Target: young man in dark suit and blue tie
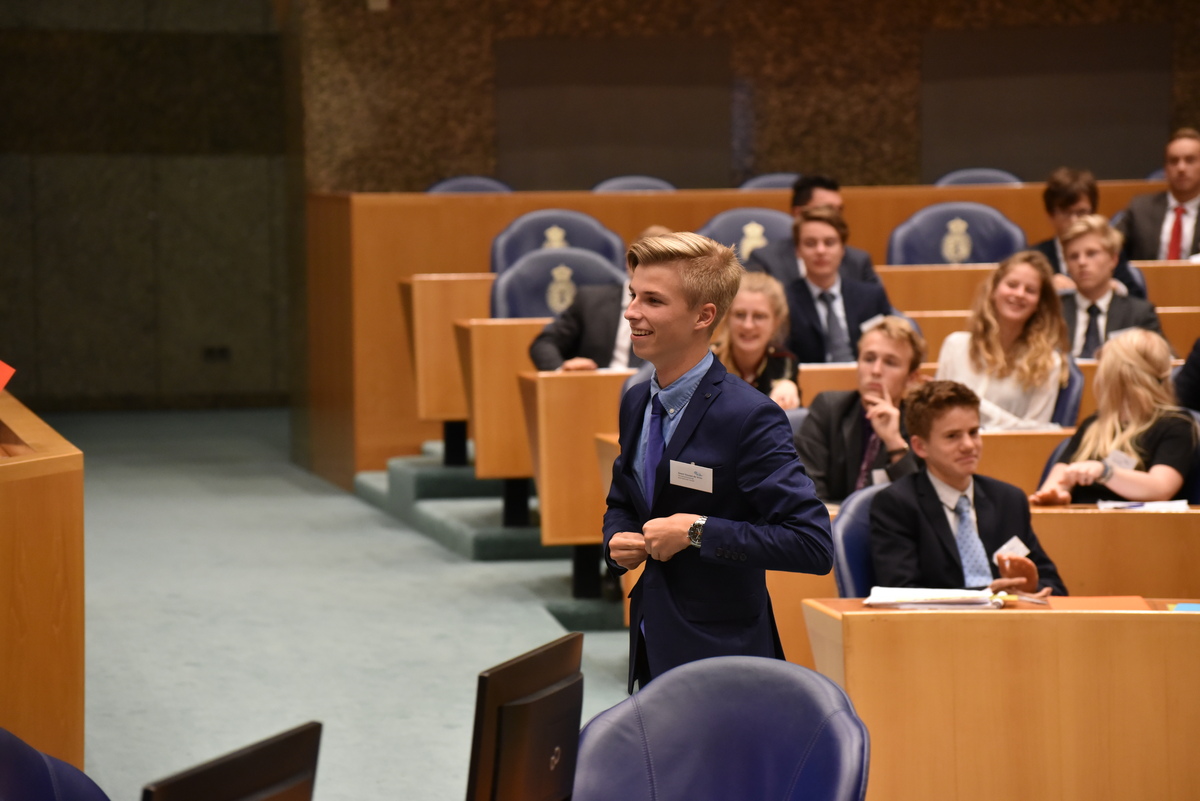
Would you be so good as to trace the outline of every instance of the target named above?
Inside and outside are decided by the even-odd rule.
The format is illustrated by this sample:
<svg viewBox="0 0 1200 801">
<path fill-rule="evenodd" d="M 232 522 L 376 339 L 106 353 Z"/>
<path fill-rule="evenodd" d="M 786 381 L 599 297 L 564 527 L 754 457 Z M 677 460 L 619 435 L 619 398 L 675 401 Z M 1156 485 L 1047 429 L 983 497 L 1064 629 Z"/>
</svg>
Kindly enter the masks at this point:
<svg viewBox="0 0 1200 801">
<path fill-rule="evenodd" d="M 876 585 L 902 587 L 1013 590 L 1041 597 L 1051 594 L 1066 595 L 1065 586 L 1031 528 L 1031 514 L 1025 492 L 1010 484 L 975 474 L 982 450 L 978 396 L 966 386 L 950 381 L 929 381 L 906 397 L 905 419 L 914 453 L 924 461 L 924 469 L 899 479 L 877 494 L 872 501 L 870 538 Z"/>
<path fill-rule="evenodd" d="M 694 233 L 677 233 L 637 241 L 627 253 L 632 298 L 625 314 L 631 328 L 634 352 L 656 368 L 652 378 L 626 392 L 620 407 L 620 456 L 615 462 L 604 522 L 605 559 L 617 574 L 644 564 L 643 574 L 631 594 L 629 691 L 678 665 L 723 654 L 784 658 L 764 580 L 767 569 L 825 574 L 833 567 L 829 516 L 799 462 L 786 415 L 769 397 L 727 372 L 709 350 L 710 335 L 738 291 L 742 269 L 731 249 Z"/>
</svg>

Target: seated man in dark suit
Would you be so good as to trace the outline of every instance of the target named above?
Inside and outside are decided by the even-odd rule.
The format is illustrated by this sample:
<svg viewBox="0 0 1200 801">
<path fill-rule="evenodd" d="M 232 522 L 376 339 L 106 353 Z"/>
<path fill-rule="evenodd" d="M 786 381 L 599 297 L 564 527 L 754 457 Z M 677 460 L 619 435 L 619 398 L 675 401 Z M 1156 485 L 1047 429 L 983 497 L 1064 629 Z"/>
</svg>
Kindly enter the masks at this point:
<svg viewBox="0 0 1200 801">
<path fill-rule="evenodd" d="M 629 326 L 623 315 L 629 297 L 627 281 L 624 285 L 608 284 L 579 287 L 575 298 L 571 305 L 543 329 L 530 345 L 530 357 L 538 370 L 594 370 L 601 367 L 636 368 L 643 362 L 632 353 Z"/>
<path fill-rule="evenodd" d="M 1200 131 L 1190 128 L 1181 128 L 1173 134 L 1166 147 L 1165 172 L 1169 191 L 1136 196 L 1132 199 L 1118 226 L 1125 238 L 1125 256 L 1132 260 L 1166 260 L 1185 259 L 1200 252 L 1200 239 L 1197 235 L 1197 213 L 1200 208 Z"/>
<path fill-rule="evenodd" d="M 1013 485 L 975 474 L 982 450 L 978 396 L 967 387 L 951 381 L 931 381 L 909 394 L 905 416 L 914 452 L 926 462 L 923 470 L 899 479 L 873 497 L 871 512 L 871 551 L 878 586 L 1007 590 L 1039 595 L 1066 595 L 1066 588 L 1031 528 L 1031 516 L 1025 492 Z"/>
<path fill-rule="evenodd" d="M 839 270 L 849 232 L 839 212 L 827 207 L 804 210 L 796 224 L 797 243 L 807 268 L 804 279 L 793 279 L 786 287 L 791 323 L 791 329 L 786 346 L 801 363 L 854 361 L 862 324 L 875 316 L 892 314 L 892 309 L 883 286 L 843 277 Z"/>
<path fill-rule="evenodd" d="M 895 479 L 917 471 L 918 463 L 908 444 L 902 416 L 904 394 L 908 386 L 918 381 L 919 367 L 926 354 L 925 342 L 905 318 L 889 316 L 867 326 L 860 341 L 857 365 L 858 389 L 853 391 L 825 391 L 816 396 L 796 438 L 800 458 L 815 486 L 818 497 L 827 502 L 839 502 L 857 489 Z"/>
<path fill-rule="evenodd" d="M 1081 358 L 1095 358 L 1096 352 L 1111 333 L 1133 327 L 1145 328 L 1161 335 L 1161 327 L 1153 305 L 1141 298 L 1118 295 L 1112 288 L 1112 277 L 1120 254 L 1122 235 L 1101 215 L 1089 215 L 1075 220 L 1061 238 L 1069 272 L 1077 291 L 1062 296 L 1062 308 L 1066 323 L 1072 355 Z"/>
<path fill-rule="evenodd" d="M 1038 243 L 1032 247 L 1045 255 L 1054 270 L 1054 286 L 1061 292 L 1073 290 L 1076 285 L 1067 272 L 1063 249 L 1062 238 L 1075 220 L 1086 215 L 1095 214 L 1098 206 L 1098 189 L 1094 176 L 1090 171 L 1061 167 L 1051 172 L 1043 196 L 1045 210 L 1056 232 L 1056 236 Z M 1135 279 L 1127 261 L 1122 257 L 1115 268 L 1113 290 L 1122 295 L 1128 294 L 1144 298 L 1146 294 L 1143 285 Z"/>
<path fill-rule="evenodd" d="M 793 227 L 793 238 L 789 240 L 777 240 L 753 251 L 748 258 L 745 266 L 748 271 L 768 272 L 785 286 L 806 275 L 805 261 L 798 248 L 798 238 Z M 799 178 L 793 186 L 792 213 L 798 221 L 803 211 L 823 206 L 831 208 L 841 214 L 844 206 L 838 182 L 830 178 L 819 175 L 806 175 Z M 873 268 L 870 256 L 865 250 L 847 246 L 839 266 L 842 277 L 865 282 L 879 284 L 880 280 Z"/>
</svg>

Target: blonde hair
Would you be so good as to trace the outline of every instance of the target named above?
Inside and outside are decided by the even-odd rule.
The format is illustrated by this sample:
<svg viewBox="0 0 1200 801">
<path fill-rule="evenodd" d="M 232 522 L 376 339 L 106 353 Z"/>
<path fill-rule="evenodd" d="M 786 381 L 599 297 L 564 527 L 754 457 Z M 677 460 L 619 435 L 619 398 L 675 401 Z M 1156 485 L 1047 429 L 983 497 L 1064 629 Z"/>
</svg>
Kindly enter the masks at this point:
<svg viewBox="0 0 1200 801">
<path fill-rule="evenodd" d="M 1109 223 L 1108 219 L 1101 215 L 1093 214 L 1080 217 L 1073 221 L 1062 238 L 1061 243 L 1064 249 L 1072 242 L 1089 234 L 1094 234 L 1098 236 L 1105 250 L 1112 256 L 1118 256 L 1124 241 L 1124 235 Z"/>
<path fill-rule="evenodd" d="M 1057 351 L 1065 350 L 1067 339 L 1066 326 L 1057 292 L 1053 285 L 1053 271 L 1045 256 L 1038 251 L 1020 251 L 1002 261 L 988 279 L 981 283 L 968 322 L 970 336 L 969 355 L 974 369 L 1002 378 L 1014 374 L 1024 389 L 1030 389 L 1043 383 L 1053 370 Z M 996 288 L 1017 265 L 1028 264 L 1039 274 L 1040 286 L 1038 301 L 1034 312 L 1026 322 L 1010 353 L 1005 353 L 1000 340 L 1000 328 L 996 317 L 993 298 Z M 1067 375 L 1067 360 L 1060 358 L 1059 384 L 1065 382 Z"/>
<path fill-rule="evenodd" d="M 909 373 L 917 371 L 926 357 L 927 351 L 927 345 L 923 337 L 916 331 L 908 320 L 897 316 L 890 315 L 882 317 L 876 322 L 862 329 L 862 336 L 878 331 L 887 338 L 897 343 L 906 344 L 910 347 L 912 355 L 909 367 Z"/>
<path fill-rule="evenodd" d="M 1072 461 L 1093 459 L 1101 460 L 1114 451 L 1122 451 L 1135 459 L 1139 468 L 1143 466 L 1143 457 L 1134 444 L 1135 440 L 1165 414 L 1176 408 L 1171 376 L 1171 353 L 1169 344 L 1163 337 L 1149 330 L 1136 328 L 1127 330 L 1108 340 L 1101 349 L 1093 386 L 1097 404 L 1097 419 L 1084 434 Z"/>
<path fill-rule="evenodd" d="M 741 279 L 738 294 L 744 292 L 761 294 L 765 296 L 776 319 L 776 328 L 771 337 L 770 344 L 776 346 L 781 345 L 789 328 L 789 313 L 783 285 L 770 274 L 759 272 L 745 272 Z M 734 363 L 730 322 L 727 315 L 719 324 L 713 338 L 712 350 L 716 356 L 728 370 L 737 374 L 740 370 Z"/>
<path fill-rule="evenodd" d="M 720 323 L 737 293 L 744 270 L 733 250 L 704 236 L 689 232 L 677 232 L 643 238 L 634 242 L 627 251 L 626 260 L 630 276 L 640 266 L 666 265 L 677 262 L 681 263 L 680 273 L 683 295 L 690 308 L 695 309 L 705 303 L 713 303 L 716 308 L 714 325 Z"/>
</svg>

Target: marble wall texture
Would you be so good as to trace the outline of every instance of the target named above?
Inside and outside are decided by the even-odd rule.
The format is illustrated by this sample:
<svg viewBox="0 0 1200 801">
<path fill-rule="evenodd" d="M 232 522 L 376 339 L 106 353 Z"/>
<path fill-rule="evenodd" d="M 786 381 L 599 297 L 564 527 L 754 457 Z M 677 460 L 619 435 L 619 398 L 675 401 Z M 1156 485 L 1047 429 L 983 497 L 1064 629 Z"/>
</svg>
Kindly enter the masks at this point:
<svg viewBox="0 0 1200 801">
<path fill-rule="evenodd" d="M 289 279 L 286 269 L 284 126 L 281 42 L 269 0 L 0 0 L 0 215 L 0 358 L 18 369 L 9 389 L 36 410 L 202 406 L 286 402 L 290 385 Z"/>
<path fill-rule="evenodd" d="M 752 173 L 801 170 L 834 174 L 850 185 L 917 183 L 920 172 L 919 102 L 922 37 L 930 31 L 1121 24 L 1167 24 L 1171 29 L 1174 72 L 1171 126 L 1200 123 L 1200 15 L 1178 0 L 985 0 L 979 1 L 845 0 L 836 3 L 813 0 L 664 0 L 655 4 L 615 0 L 393 0 L 387 12 L 369 12 L 364 0 L 291 0 L 302 38 L 307 176 L 310 188 L 326 190 L 417 191 L 450 174 L 495 172 L 494 50 L 497 42 L 533 38 L 600 39 L 706 37 L 730 42 L 738 102 L 730 167 L 731 184 Z"/>
</svg>

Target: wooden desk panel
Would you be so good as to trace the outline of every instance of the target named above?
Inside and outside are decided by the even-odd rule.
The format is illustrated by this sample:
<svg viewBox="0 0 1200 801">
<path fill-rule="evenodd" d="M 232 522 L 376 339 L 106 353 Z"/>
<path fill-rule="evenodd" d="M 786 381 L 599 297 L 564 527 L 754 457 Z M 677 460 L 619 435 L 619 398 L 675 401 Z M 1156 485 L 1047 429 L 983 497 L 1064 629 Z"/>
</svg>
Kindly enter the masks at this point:
<svg viewBox="0 0 1200 801">
<path fill-rule="evenodd" d="M 800 366 L 799 381 L 802 405 L 810 406 L 818 394 L 827 391 L 848 391 L 857 389 L 857 365 L 853 363 L 805 363 Z M 931 378 L 936 372 L 937 366 L 936 362 L 925 362 L 919 368 L 921 374 Z"/>
<path fill-rule="evenodd" d="M 475 473 L 478 478 L 528 478 L 534 475 L 524 412 L 517 377 L 519 373 L 535 369 L 527 352 L 530 344 L 551 318 L 489 319 L 456 320 L 455 326 L 464 386 L 467 394 L 471 432 L 475 446 Z"/>
<path fill-rule="evenodd" d="M 611 474 L 611 461 L 607 469 L 595 472 L 580 468 L 588 462 L 598 434 L 615 432 L 619 429 L 618 416 L 622 385 L 634 370 L 573 372 L 524 372 L 518 376 L 538 492 L 542 545 L 593 545 L 602 541 L 602 525 L 607 492 L 603 487 L 603 473 Z"/>
<path fill-rule="evenodd" d="M 1032 525 L 1047 554 L 1054 561 L 1071 595 L 1140 595 L 1150 597 L 1200 598 L 1200 544 L 1200 507 L 1188 512 L 1161 513 L 1120 510 L 1101 511 L 1093 507 L 1032 508 Z"/>
<path fill-rule="evenodd" d="M 1132 798 L 1189 799 L 1200 780 L 1200 767 L 1188 746 L 1200 733 L 1200 689 L 1195 685 L 1193 668 L 1200 655 L 1200 615 L 1168 612 L 1055 612 L 1050 610 L 942 611 L 866 611 L 857 600 L 806 600 L 804 607 L 818 670 L 843 686 L 870 731 L 872 757 L 868 801 L 894 801 L 1024 796 L 1072 801 L 1115 801 Z"/>
<path fill-rule="evenodd" d="M 1001 431 L 983 432 L 983 450 L 978 469 L 979 474 L 995 478 L 1016 485 L 1029 495 L 1036 490 L 1047 460 L 1059 443 L 1073 435 L 1075 428 L 1065 428 L 1060 430 L 1031 432 L 1015 431 Z"/>
<path fill-rule="evenodd" d="M 0 438 L 10 456 L 0 456 L 0 725 L 39 749 L 82 769 L 84 765 L 85 661 L 83 455 L 8 393 L 0 393 Z"/>
<path fill-rule="evenodd" d="M 454 326 L 454 320 L 489 317 L 490 313 L 490 297 L 495 274 L 419 274 L 403 280 L 399 284 L 403 312 L 413 365 L 418 417 L 423 420 L 444 421 L 467 420 L 468 410 Z"/>
<path fill-rule="evenodd" d="M 893 306 L 907 314 L 923 311 L 950 311 L 970 309 L 980 285 L 995 271 L 996 264 L 971 264 L 973 265 L 881 266 L 876 268 Z"/>
<path fill-rule="evenodd" d="M 922 311 L 906 312 L 918 325 L 927 344 L 927 359 L 937 362 L 943 342 L 950 333 L 967 330 L 967 323 L 970 313 L 966 310 L 942 310 L 938 311 Z"/>
<path fill-rule="evenodd" d="M 1200 336 L 1200 307 L 1161 306 L 1156 309 L 1165 336 L 1177 356 L 1186 356 L 1191 350 L 1195 342 Z"/>
<path fill-rule="evenodd" d="M 1132 263 L 1140 269 L 1146 281 L 1148 298 L 1155 304 L 1182 306 L 1200 306 L 1200 264 L 1183 261 L 1136 261 Z"/>
</svg>

